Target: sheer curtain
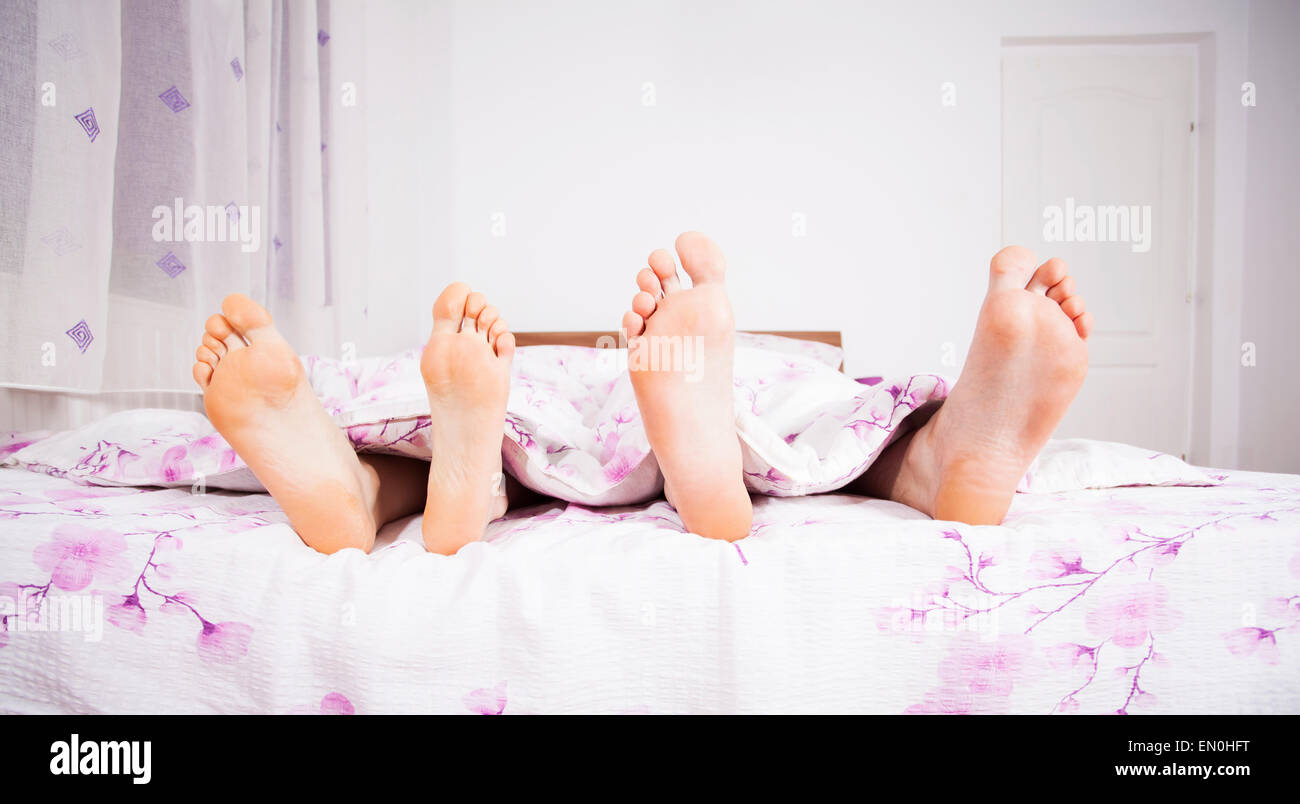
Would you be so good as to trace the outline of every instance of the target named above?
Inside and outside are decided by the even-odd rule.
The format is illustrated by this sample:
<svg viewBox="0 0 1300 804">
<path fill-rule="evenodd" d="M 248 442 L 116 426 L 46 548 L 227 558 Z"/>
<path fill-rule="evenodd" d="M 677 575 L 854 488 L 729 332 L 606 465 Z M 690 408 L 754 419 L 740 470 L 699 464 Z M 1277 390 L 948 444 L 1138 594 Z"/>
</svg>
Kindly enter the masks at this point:
<svg viewBox="0 0 1300 804">
<path fill-rule="evenodd" d="M 300 351 L 336 355 L 343 331 L 354 331 L 365 314 L 366 130 L 362 114 L 349 114 L 364 74 L 364 18 L 354 5 L 332 9 L 328 0 L 125 0 L 121 2 L 7 0 L 0 8 L 0 221 L 0 387 L 61 392 L 192 392 L 190 368 L 204 321 L 230 292 L 243 292 L 266 304 Z"/>
</svg>

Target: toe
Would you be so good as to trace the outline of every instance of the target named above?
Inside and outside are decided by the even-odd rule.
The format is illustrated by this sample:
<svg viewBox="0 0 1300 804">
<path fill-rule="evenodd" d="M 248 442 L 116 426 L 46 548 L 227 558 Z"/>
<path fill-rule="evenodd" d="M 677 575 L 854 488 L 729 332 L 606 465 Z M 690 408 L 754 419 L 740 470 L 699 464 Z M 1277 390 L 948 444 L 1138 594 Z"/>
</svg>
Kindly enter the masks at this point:
<svg viewBox="0 0 1300 804">
<path fill-rule="evenodd" d="M 676 264 L 672 255 L 667 249 L 657 249 L 648 257 L 648 264 L 659 280 L 665 294 L 672 293 L 681 289 L 680 281 L 677 275 Z"/>
<path fill-rule="evenodd" d="M 269 311 L 245 295 L 236 293 L 228 295 L 222 302 L 222 312 L 232 328 L 250 342 L 258 339 L 260 331 L 271 327 L 273 323 Z"/>
<path fill-rule="evenodd" d="M 213 373 L 213 369 L 208 363 L 199 361 L 195 363 L 192 368 L 192 376 L 201 389 L 206 390 L 211 380 Z"/>
<path fill-rule="evenodd" d="M 500 317 L 498 309 L 492 305 L 486 305 L 477 317 L 477 332 L 485 337 L 485 339 L 491 341 L 487 337 L 489 331 L 494 324 L 498 321 Z"/>
<path fill-rule="evenodd" d="M 1045 294 L 1050 289 L 1063 281 L 1068 276 L 1068 267 L 1064 260 L 1053 257 L 1038 267 L 1026 286 L 1026 289 L 1036 293 Z"/>
<path fill-rule="evenodd" d="M 508 361 L 512 359 L 515 349 L 515 338 L 513 334 L 507 331 L 499 335 L 494 342 L 496 354 L 500 357 Z"/>
<path fill-rule="evenodd" d="M 1075 283 L 1073 277 L 1067 275 L 1066 277 L 1051 287 L 1048 291 L 1047 296 L 1059 304 L 1074 295 L 1075 287 Z"/>
<path fill-rule="evenodd" d="M 205 321 L 205 333 L 220 341 L 224 341 L 234 331 L 229 323 L 222 314 L 217 313 L 211 316 Z"/>
<path fill-rule="evenodd" d="M 486 298 L 481 292 L 473 291 L 467 296 L 464 308 L 464 318 L 470 318 L 477 319 L 487 305 Z"/>
<path fill-rule="evenodd" d="M 632 311 L 644 319 L 649 318 L 655 311 L 657 304 L 655 299 L 648 293 L 642 291 L 635 295 L 632 302 Z"/>
<path fill-rule="evenodd" d="M 486 339 L 491 344 L 495 344 L 501 335 L 509 331 L 508 326 L 504 318 L 499 318 L 492 323 L 487 331 Z"/>
<path fill-rule="evenodd" d="M 205 332 L 202 340 L 202 344 L 207 347 L 219 358 L 226 354 L 226 348 L 223 342 L 210 334 Z"/>
<path fill-rule="evenodd" d="M 1032 251 L 1022 246 L 1014 245 L 1002 249 L 991 259 L 989 290 L 1013 287 L 1023 290 L 1032 276 L 1036 259 Z"/>
<path fill-rule="evenodd" d="M 1086 311 L 1083 297 L 1075 295 L 1068 298 L 1060 303 L 1061 310 L 1071 319 L 1076 319 Z"/>
<path fill-rule="evenodd" d="M 216 369 L 219 359 L 213 351 L 205 345 L 201 345 L 196 350 L 195 357 L 197 361 L 208 364 L 214 370 Z"/>
<path fill-rule="evenodd" d="M 1073 320 L 1077 331 L 1081 338 L 1087 339 L 1093 330 L 1093 318 L 1090 312 L 1085 312 Z"/>
<path fill-rule="evenodd" d="M 655 271 L 649 268 L 644 268 L 637 274 L 637 284 L 640 290 L 650 293 L 654 297 L 658 298 L 663 296 L 663 287 L 658 276 Z"/>
<path fill-rule="evenodd" d="M 626 338 L 632 338 L 640 335 L 644 328 L 644 319 L 638 314 L 632 311 L 629 311 L 624 314 L 622 325 Z"/>
<path fill-rule="evenodd" d="M 438 333 L 454 333 L 460 330 L 470 290 L 466 284 L 461 282 L 454 282 L 446 287 L 438 297 L 433 306 L 433 332 Z"/>
<path fill-rule="evenodd" d="M 698 232 L 690 231 L 682 234 L 677 238 L 675 246 L 684 269 L 696 285 L 724 280 L 725 275 L 725 258 L 719 246 L 706 236 Z"/>
<path fill-rule="evenodd" d="M 222 343 L 226 352 L 232 351 L 242 348 L 246 345 L 243 339 L 224 315 L 220 314 L 215 314 L 208 318 L 205 324 L 206 335 Z"/>
</svg>

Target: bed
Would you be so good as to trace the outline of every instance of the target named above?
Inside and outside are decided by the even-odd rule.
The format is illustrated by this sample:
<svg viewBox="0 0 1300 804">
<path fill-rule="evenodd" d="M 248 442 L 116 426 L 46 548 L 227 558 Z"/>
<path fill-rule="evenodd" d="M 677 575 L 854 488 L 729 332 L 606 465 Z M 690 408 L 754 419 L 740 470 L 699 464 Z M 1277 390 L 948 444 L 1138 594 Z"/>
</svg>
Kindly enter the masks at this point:
<svg viewBox="0 0 1300 804">
<path fill-rule="evenodd" d="M 1187 468 L 1205 481 L 1163 480 L 1161 485 L 1122 485 L 1122 471 L 1102 488 L 1054 489 L 1043 481 L 1018 495 L 1002 527 L 975 527 L 933 520 L 899 504 L 835 492 L 755 497 L 754 531 L 734 545 L 693 536 L 663 500 L 602 507 L 558 500 L 511 512 L 453 558 L 423 550 L 418 516 L 387 525 L 370 555 L 351 549 L 326 557 L 304 546 L 265 493 L 104 483 L 34 465 L 0 467 L 0 713 L 740 713 L 773 712 L 934 713 L 1300 713 L 1300 476 Z M 20 455 L 54 436 L 9 434 L 0 454 Z M 1127 473 L 1173 458 L 1122 453 Z"/>
</svg>

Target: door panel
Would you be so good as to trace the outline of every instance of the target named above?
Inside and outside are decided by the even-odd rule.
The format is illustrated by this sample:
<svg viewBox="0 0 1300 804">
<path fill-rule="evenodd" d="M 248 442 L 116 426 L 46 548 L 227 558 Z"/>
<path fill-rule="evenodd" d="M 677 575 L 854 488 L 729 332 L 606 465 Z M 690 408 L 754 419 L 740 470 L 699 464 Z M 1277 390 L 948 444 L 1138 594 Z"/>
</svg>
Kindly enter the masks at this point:
<svg viewBox="0 0 1300 804">
<path fill-rule="evenodd" d="M 1029 246 L 1042 260 L 1055 255 L 1067 261 L 1097 326 L 1089 342 L 1090 372 L 1079 397 L 1057 431 L 1056 437 L 1085 437 L 1126 442 L 1181 455 L 1188 451 L 1192 341 L 1193 170 L 1196 70 L 1196 50 L 1190 45 L 1009 46 L 1003 50 L 1003 241 Z M 1049 208 L 1060 229 L 1045 231 Z"/>
</svg>

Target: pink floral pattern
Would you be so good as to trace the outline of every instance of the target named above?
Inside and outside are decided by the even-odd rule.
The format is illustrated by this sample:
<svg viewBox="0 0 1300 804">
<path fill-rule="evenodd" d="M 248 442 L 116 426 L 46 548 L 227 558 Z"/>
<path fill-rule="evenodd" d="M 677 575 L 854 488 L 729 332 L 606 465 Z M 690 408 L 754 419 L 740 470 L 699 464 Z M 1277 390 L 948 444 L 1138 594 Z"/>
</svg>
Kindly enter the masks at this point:
<svg viewBox="0 0 1300 804">
<path fill-rule="evenodd" d="M 1256 656 L 1267 664 L 1276 665 L 1279 661 L 1278 644 L 1276 634 L 1277 629 L 1272 630 L 1256 627 L 1245 627 L 1236 629 L 1224 635 L 1227 648 L 1232 654 L 1240 656 Z"/>
<path fill-rule="evenodd" d="M 1218 711 L 1297 711 L 1300 592 L 1289 567 L 1300 522 L 1300 478 L 1228 475 L 1220 487 L 1091 491 L 1019 496 L 1003 528 L 974 528 L 927 520 L 891 504 L 843 495 L 756 499 L 754 533 L 743 542 L 714 544 L 689 536 L 666 503 L 605 509 L 561 502 L 510 512 L 467 557 L 434 562 L 415 539 L 380 543 L 372 560 L 319 556 L 300 544 L 266 495 L 86 487 L 26 472 L 0 469 L 0 607 L 0 709 L 25 700 L 71 711 L 117 707 L 129 695 L 161 710 L 321 713 L 423 711 L 505 714 L 535 711 L 864 711 L 930 713 L 1138 713 L 1187 711 L 1189 695 Z M 96 596 L 103 601 L 103 638 L 94 642 L 29 628 L 37 602 L 59 594 Z M 71 593 L 53 583 L 60 563 L 85 561 L 93 579 Z M 595 665 L 592 678 L 556 684 L 538 675 L 536 667 L 585 667 Z M 67 697 L 67 679 L 42 675 L 53 665 L 78 667 L 79 698 Z M 739 675 L 750 655 L 766 657 L 767 682 Z M 621 640 L 660 640 L 661 649 L 623 653 Z M 507 567 L 539 573 L 533 590 L 523 591 Z M 574 666 L 574 644 L 601 646 Z M 571 604 L 561 632 L 548 612 Z M 783 611 L 787 627 L 772 631 L 772 611 Z M 1226 606 L 1219 583 L 1237 584 Z M 374 629 L 388 628 L 396 641 L 379 639 Z M 1253 606 L 1244 613 L 1231 603 L 1237 597 Z M 121 534 L 123 549 L 99 531 Z"/>
<path fill-rule="evenodd" d="M 909 414 L 923 404 L 944 399 L 948 381 L 934 375 L 920 375 L 873 387 L 856 383 L 835 370 L 841 353 L 833 347 L 772 336 L 741 337 L 735 378 L 737 414 L 745 448 L 745 475 L 751 490 L 783 497 L 839 489 L 866 470 Z M 533 490 L 560 499 L 587 504 L 614 505 L 642 502 L 659 494 L 663 482 L 653 461 L 625 368 L 616 350 L 575 347 L 530 347 L 519 351 L 514 362 L 503 455 L 505 469 Z M 174 411 L 127 411 L 81 429 L 25 444 L 8 458 L 30 470 L 103 484 L 182 486 L 262 490 L 244 464 L 201 415 Z M 394 356 L 350 362 L 311 356 L 303 358 L 313 390 L 359 451 L 428 459 L 431 449 L 427 400 L 418 372 L 418 349 Z M 770 440 L 774 447 L 751 447 Z"/>
<path fill-rule="evenodd" d="M 1010 711 L 1011 697 L 1016 683 L 1022 679 L 1030 669 L 1034 656 L 1032 640 L 1022 635 L 1005 635 L 988 642 L 981 641 L 978 636 L 967 633 L 955 637 L 938 669 L 940 687 L 925 695 L 925 701 L 906 710 L 910 714 L 998 714 Z"/>
<path fill-rule="evenodd" d="M 932 373 L 883 380 L 870 385 L 853 381 L 836 370 L 841 354 L 834 347 L 772 336 L 744 336 L 739 340 L 734 378 L 735 404 L 745 480 L 751 491 L 776 496 L 799 496 L 838 490 L 862 474 L 905 428 L 909 414 L 947 398 L 950 382 Z M 662 478 L 651 454 L 620 351 L 611 349 L 549 346 L 521 348 L 514 359 L 503 450 L 505 470 L 534 491 L 557 499 L 591 505 L 626 505 L 653 499 L 662 491 Z M 254 476 L 200 414 L 171 411 L 127 411 L 80 429 L 31 443 L 11 454 L 7 460 L 33 470 L 103 484 L 198 486 L 246 491 L 262 490 Z M 432 451 L 426 394 L 418 372 L 418 349 L 392 356 L 358 361 L 303 357 L 312 388 L 359 451 L 427 459 Z M 1020 486 L 1022 491 L 1069 489 L 1083 483 L 1098 486 L 1214 482 L 1176 458 L 1097 442 L 1060 444 L 1055 460 L 1072 471 L 1054 473 L 1037 462 Z"/>
<path fill-rule="evenodd" d="M 247 654 L 252 635 L 252 626 L 238 622 L 213 623 L 200 618 L 201 626 L 197 639 L 198 654 L 206 661 L 224 664 L 234 663 Z"/>
<path fill-rule="evenodd" d="M 117 594 L 101 590 L 127 578 L 131 570 L 128 536 L 111 529 L 89 527 L 75 522 L 55 523 L 47 540 L 38 544 L 31 554 L 34 568 L 49 575 L 45 582 L 20 583 L 11 581 L 0 583 L 0 597 L 13 602 L 17 611 L 0 617 L 0 648 L 10 643 L 10 619 L 21 616 L 27 630 L 39 623 L 44 602 L 54 588 L 68 593 L 86 590 L 94 583 L 93 596 L 112 600 L 104 606 L 104 620 L 108 625 L 142 637 L 150 621 L 146 600 L 158 603 L 156 611 L 189 613 L 197 620 L 196 653 L 204 661 L 217 664 L 236 664 L 247 654 L 254 633 L 251 624 L 234 621 L 212 622 L 204 618 L 195 606 L 194 596 L 186 592 L 163 592 L 158 583 L 175 579 L 174 555 L 183 548 L 182 539 L 170 531 L 145 531 L 128 534 L 133 537 L 144 536 L 150 540 L 149 551 L 129 591 Z M 88 506 L 74 506 L 68 510 L 56 509 L 60 515 L 95 520 L 102 513 Z M 61 500 L 70 498 L 63 489 L 47 496 Z"/>
<path fill-rule="evenodd" d="M 10 437 L 15 462 L 50 477 L 0 468 L 0 601 L 22 605 L 0 609 L 0 699 L 93 710 L 99 698 L 148 682 L 154 699 L 174 709 L 212 705 L 247 711 L 336 713 L 420 710 L 501 714 L 529 707 L 613 711 L 728 711 L 727 706 L 928 713 L 1132 713 L 1166 711 L 1186 701 L 1188 677 L 1276 697 L 1255 705 L 1300 712 L 1297 626 L 1300 622 L 1300 478 L 1219 472 L 1207 488 L 1069 490 L 1019 495 L 1002 528 L 975 528 L 927 520 L 891 504 L 840 495 L 776 499 L 839 483 L 880 452 L 914 409 L 941 400 L 948 390 L 942 377 L 885 378 L 827 405 L 825 362 L 785 353 L 752 355 L 737 377 L 738 420 L 748 444 L 746 472 L 757 496 L 754 529 L 744 542 L 717 545 L 690 537 L 666 503 L 594 509 L 595 501 L 652 488 L 634 402 L 588 353 L 544 352 L 515 389 L 508 426 L 507 460 L 541 489 L 561 484 L 582 501 L 511 512 L 465 557 L 434 562 L 416 542 L 396 540 L 355 565 L 311 553 L 293 536 L 279 507 L 264 494 L 200 493 L 241 472 L 235 453 L 197 417 L 125 418 L 69 439 Z M 371 419 L 397 398 L 409 379 L 402 359 L 347 365 L 315 360 L 311 380 L 359 448 L 415 455 L 427 444 L 428 417 Z M 534 616 L 568 594 L 593 635 L 680 640 L 692 647 L 635 654 L 642 665 L 600 675 L 591 685 L 561 684 L 567 699 L 538 681 L 535 666 L 565 658 L 550 620 Z M 438 627 L 403 627 L 401 644 L 383 644 L 331 608 L 368 577 L 386 594 L 418 569 L 426 580 L 360 625 L 364 630 L 433 609 Z M 101 643 L 76 640 L 26 627 L 47 599 L 67 594 L 102 598 L 105 626 Z M 780 685 L 738 684 L 737 655 L 760 655 L 795 664 L 788 699 Z M 747 585 L 765 576 L 789 579 L 760 591 L 791 618 L 776 652 Z M 1212 584 L 1233 583 L 1214 559 L 1226 554 L 1258 584 L 1234 592 L 1260 610 L 1243 618 Z M 515 606 L 517 567 L 546 567 L 545 607 Z M 72 700 L 38 669 L 67 661 L 83 669 L 83 698 Z M 310 677 L 323 645 L 379 647 Z M 447 603 L 486 587 L 512 601 L 498 609 Z M 316 679 L 299 686 L 251 682 L 273 666 Z M 394 673 L 420 675 L 420 693 L 390 691 Z M 623 600 L 629 565 L 647 574 L 647 586 Z M 176 486 L 169 490 L 78 485 L 71 480 Z M 202 705 L 170 687 L 203 678 Z M 475 584 L 464 572 L 500 572 L 501 584 Z M 439 626 L 458 622 L 473 636 L 457 641 Z M 287 606 L 321 590 L 327 605 Z M 658 600 L 648 591 L 661 587 L 682 594 Z M 717 623 L 740 623 L 734 631 L 709 632 Z M 494 616 L 477 623 L 466 619 L 485 609 Z M 803 419 L 769 419 L 775 409 Z M 428 590 L 457 589 L 444 599 Z"/>
<path fill-rule="evenodd" d="M 503 713 L 507 704 L 507 683 L 503 681 L 490 688 L 483 688 L 474 690 L 465 696 L 464 703 L 467 709 L 474 714 L 487 715 L 499 715 Z"/>
<path fill-rule="evenodd" d="M 321 699 L 318 705 L 312 706 L 296 706 L 287 713 L 294 715 L 352 715 L 356 713 L 355 707 L 347 696 L 339 692 L 329 692 Z"/>
<path fill-rule="evenodd" d="M 1171 570 L 1187 545 L 1210 532 L 1230 532 L 1240 519 L 1274 522 L 1300 514 L 1300 497 L 1293 496 L 1266 510 L 1210 511 L 1203 521 L 1164 532 L 1152 526 L 1114 525 L 1103 528 L 1091 551 L 1077 538 L 1031 550 L 1025 563 L 1025 581 L 1008 588 L 988 581 L 990 571 L 1002 563 L 997 555 L 972 547 L 973 532 L 959 526 L 943 532 L 962 560 L 948 565 L 941 579 L 915 594 L 912 606 L 877 609 L 877 628 L 923 642 L 927 623 L 940 622 L 950 630 L 969 625 L 987 641 L 963 633 L 950 642 L 951 648 L 936 668 L 940 685 L 924 695 L 922 701 L 905 709 L 909 713 L 989 713 L 1015 710 L 1009 699 L 1018 682 L 1034 679 L 1034 668 L 1048 668 L 1047 678 L 1056 678 L 1063 691 L 1051 711 L 1058 713 L 1092 712 L 1104 695 L 1112 695 L 1110 712 L 1121 714 L 1154 709 L 1159 700 L 1148 679 L 1152 668 L 1169 662 L 1157 645 L 1182 626 L 1185 614 L 1172 604 L 1169 590 L 1156 574 Z M 1272 599 L 1264 612 L 1276 622 L 1275 627 L 1241 627 L 1223 635 L 1229 653 L 1274 665 L 1279 662 L 1278 633 L 1300 623 L 1300 596 Z M 1086 638 L 1035 647 L 1031 638 L 1055 619 L 1065 617 L 1078 618 Z M 1127 499 L 1118 504 L 1113 498 L 1102 501 L 1105 508 L 1127 518 L 1139 508 Z M 1019 623 L 1017 636 L 988 636 L 1010 617 Z M 1014 639 L 1018 650 L 1006 649 L 1007 639 Z M 1006 524 L 1015 524 L 1015 510 Z"/>
<path fill-rule="evenodd" d="M 33 553 L 33 561 L 39 569 L 51 574 L 50 584 L 66 591 L 77 591 L 85 588 L 98 577 L 101 582 L 109 582 L 121 579 L 128 571 L 125 560 L 126 541 L 122 535 L 111 530 L 97 530 L 74 524 L 69 524 L 55 528 L 51 540 L 38 546 Z"/>
<path fill-rule="evenodd" d="M 1245 657 L 1255 657 L 1269 665 L 1278 665 L 1281 659 L 1278 634 L 1294 630 L 1300 623 L 1300 594 L 1269 599 L 1262 614 L 1272 623 L 1274 627 L 1242 626 L 1223 635 L 1228 651 L 1235 655 Z"/>
<path fill-rule="evenodd" d="M 1087 615 L 1086 622 L 1089 631 L 1122 647 L 1135 647 L 1145 644 L 1154 637 L 1157 632 L 1166 632 L 1175 629 L 1181 620 L 1181 614 L 1167 606 L 1168 594 L 1162 586 L 1153 582 L 1141 582 L 1113 591 L 1108 598 L 1101 599 Z"/>
</svg>

